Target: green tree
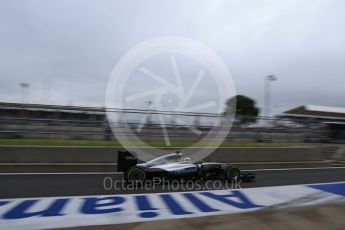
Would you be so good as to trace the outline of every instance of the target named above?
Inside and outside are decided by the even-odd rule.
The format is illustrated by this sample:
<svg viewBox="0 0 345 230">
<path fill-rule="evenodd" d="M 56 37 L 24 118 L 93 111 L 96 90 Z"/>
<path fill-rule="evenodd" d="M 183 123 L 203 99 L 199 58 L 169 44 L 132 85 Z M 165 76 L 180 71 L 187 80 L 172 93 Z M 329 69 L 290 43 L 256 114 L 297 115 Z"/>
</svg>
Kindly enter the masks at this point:
<svg viewBox="0 0 345 230">
<path fill-rule="evenodd" d="M 256 107 L 256 103 L 255 100 L 243 95 L 238 95 L 236 96 L 231 98 L 227 100 L 226 105 L 226 107 L 224 113 L 225 115 L 232 114 L 233 114 L 234 105 L 236 105 L 236 115 L 235 117 L 237 121 L 241 124 L 245 124 L 254 123 L 256 122 L 257 116 L 259 113 L 259 108 Z"/>
</svg>

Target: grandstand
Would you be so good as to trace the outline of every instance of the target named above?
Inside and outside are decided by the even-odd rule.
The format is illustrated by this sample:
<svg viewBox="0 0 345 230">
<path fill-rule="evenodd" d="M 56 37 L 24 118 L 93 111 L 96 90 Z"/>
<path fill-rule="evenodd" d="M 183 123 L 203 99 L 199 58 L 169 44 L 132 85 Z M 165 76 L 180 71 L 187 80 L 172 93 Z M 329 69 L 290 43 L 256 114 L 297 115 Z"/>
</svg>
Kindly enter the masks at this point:
<svg viewBox="0 0 345 230">
<path fill-rule="evenodd" d="M 0 102 L 0 138 L 45 138 L 64 139 L 68 138 L 77 139 L 103 139 L 107 128 L 105 124 L 105 112 L 104 108 L 68 106 L 50 105 L 34 104 L 25 104 Z"/>
<path fill-rule="evenodd" d="M 91 107 L 67 106 L 53 105 L 12 103 L 0 102 L 0 138 L 41 138 L 64 139 L 103 139 L 107 140 L 114 139 L 106 117 L 106 112 L 105 108 Z M 220 115 L 214 114 L 165 111 L 150 110 L 130 109 L 121 110 L 121 109 L 112 108 L 107 110 L 108 112 L 121 113 L 120 120 L 114 124 L 118 133 L 122 133 L 126 135 L 122 128 L 122 123 L 128 124 L 131 128 L 135 130 L 142 116 L 148 115 L 151 116 L 160 115 L 169 117 L 172 116 L 186 117 L 192 121 L 201 116 L 205 119 L 209 118 L 213 118 L 217 119 Z M 160 125 L 162 124 L 150 119 L 150 122 L 146 121 L 142 130 L 138 135 L 145 137 L 155 136 L 161 140 Z M 174 133 L 181 132 L 180 138 L 183 139 L 186 130 L 185 126 L 174 124 L 172 119 L 165 125 L 167 129 L 173 129 Z M 199 126 L 199 129 L 204 131 L 211 129 L 206 126 Z M 196 125 L 191 121 L 190 126 Z"/>
<path fill-rule="evenodd" d="M 305 106 L 300 106 L 289 110 L 279 115 L 279 117 L 283 118 L 287 118 L 301 120 L 306 120 L 304 119 L 313 120 L 317 120 L 321 122 L 332 121 L 345 121 L 345 108 L 337 107 L 322 106 L 314 105 L 303 105 Z"/>
<path fill-rule="evenodd" d="M 47 119 L 52 118 L 52 119 L 75 120 L 87 120 L 100 121 L 104 120 L 105 114 L 104 108 L 90 107 L 65 106 L 57 105 L 30 104 L 10 103 L 0 102 L 0 117 L 13 118 L 34 118 Z"/>
<path fill-rule="evenodd" d="M 289 110 L 285 112 L 280 115 L 281 118 L 286 118 L 294 120 L 303 123 L 308 122 L 306 123 L 313 124 L 309 121 L 314 121 L 314 124 L 318 125 L 318 129 L 314 132 L 309 132 L 309 135 L 305 138 L 312 139 L 319 138 L 320 140 L 329 142 L 332 141 L 336 141 L 345 142 L 345 108 L 324 106 L 307 105 L 305 106 L 300 106 L 296 108 Z"/>
</svg>

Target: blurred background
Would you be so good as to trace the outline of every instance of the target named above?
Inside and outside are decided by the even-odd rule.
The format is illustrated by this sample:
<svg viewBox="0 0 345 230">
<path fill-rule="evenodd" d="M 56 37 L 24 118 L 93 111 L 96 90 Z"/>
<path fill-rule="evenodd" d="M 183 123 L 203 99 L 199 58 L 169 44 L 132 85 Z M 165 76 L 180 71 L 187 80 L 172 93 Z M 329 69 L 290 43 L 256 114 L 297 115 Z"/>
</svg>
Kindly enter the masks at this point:
<svg viewBox="0 0 345 230">
<path fill-rule="evenodd" d="M 32 0 L 28 1 L 0 1 L 0 77 L 0 137 L 5 145 L 12 139 L 22 140 L 28 145 L 32 139 L 57 140 L 92 140 L 116 142 L 105 115 L 104 100 L 107 81 L 114 66 L 126 51 L 141 42 L 154 37 L 169 35 L 187 37 L 203 43 L 218 54 L 232 73 L 237 92 L 237 104 L 236 115 L 231 134 L 226 134 L 226 142 L 315 142 L 319 143 L 330 142 L 336 143 L 344 141 L 345 106 L 344 101 L 345 43 L 343 25 L 345 4 L 341 1 L 265 1 L 261 2 L 245 1 L 175 1 L 167 3 L 151 0 L 142 2 L 132 1 L 83 1 L 79 0 L 45 1 Z M 225 117 L 232 110 L 224 104 L 224 113 L 209 111 L 197 113 L 182 111 L 151 109 L 146 106 L 153 101 L 148 97 L 140 106 L 126 109 L 110 108 L 112 113 L 121 113 L 121 119 L 112 125 L 117 136 L 129 135 L 124 127 L 126 123 L 142 140 L 160 143 L 165 146 L 161 128 L 166 125 L 174 147 L 179 141 L 184 145 L 203 139 L 212 127 L 230 125 Z M 192 66 L 183 62 L 184 66 L 183 78 L 193 84 L 195 74 L 192 70 Z M 136 90 L 151 84 L 138 75 L 131 85 L 131 89 Z M 206 87 L 195 99 L 200 100 L 210 97 Z M 169 71 L 158 61 L 150 67 Z M 201 133 L 189 132 L 194 128 L 199 129 Z M 184 119 L 187 124 L 181 125 L 178 121 Z"/>
<path fill-rule="evenodd" d="M 259 109 L 251 98 L 240 95 L 237 98 L 237 113 L 230 133 L 223 132 L 226 138 L 224 145 L 233 142 L 269 142 L 284 143 L 288 142 L 301 143 L 345 143 L 345 109 L 341 108 L 321 106 L 303 105 L 289 110 L 275 116 L 258 116 Z M 89 140 L 117 141 L 106 118 L 106 112 L 104 108 L 96 107 L 88 107 L 66 106 L 1 102 L 0 107 L 0 139 L 29 139 L 26 143 L 30 143 L 30 139 Z M 157 145 L 166 146 L 162 130 L 162 125 L 167 129 L 172 145 L 188 145 L 201 140 L 207 133 L 212 139 L 212 128 L 229 125 L 227 121 L 226 110 L 223 114 L 203 113 L 192 113 L 173 111 L 143 110 L 133 109 L 123 110 L 115 109 L 108 109 L 108 112 L 120 114 L 121 120 L 113 124 L 113 130 L 119 139 L 123 135 L 130 139 L 131 135 L 135 135 L 149 144 Z M 187 124 L 179 124 L 177 120 L 188 120 Z M 164 123 L 159 120 L 158 116 L 165 116 Z M 201 133 L 194 133 L 189 130 L 195 128 Z M 214 138 L 220 138 L 216 134 Z M 138 131 L 138 126 L 142 127 Z"/>
</svg>

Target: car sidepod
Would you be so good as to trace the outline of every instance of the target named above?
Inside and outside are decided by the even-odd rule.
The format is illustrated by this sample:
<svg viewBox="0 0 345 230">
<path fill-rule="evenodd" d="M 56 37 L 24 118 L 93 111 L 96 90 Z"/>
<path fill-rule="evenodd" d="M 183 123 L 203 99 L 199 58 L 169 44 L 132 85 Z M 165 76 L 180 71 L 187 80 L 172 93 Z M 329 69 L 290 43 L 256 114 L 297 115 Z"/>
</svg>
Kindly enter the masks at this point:
<svg viewBox="0 0 345 230">
<path fill-rule="evenodd" d="M 171 179 L 188 179 L 196 177 L 198 174 L 198 166 L 192 163 L 188 163 L 178 162 L 177 163 L 173 163 L 155 166 L 150 168 L 148 171 L 150 172 L 150 176 L 153 177 L 157 177 Z"/>
</svg>

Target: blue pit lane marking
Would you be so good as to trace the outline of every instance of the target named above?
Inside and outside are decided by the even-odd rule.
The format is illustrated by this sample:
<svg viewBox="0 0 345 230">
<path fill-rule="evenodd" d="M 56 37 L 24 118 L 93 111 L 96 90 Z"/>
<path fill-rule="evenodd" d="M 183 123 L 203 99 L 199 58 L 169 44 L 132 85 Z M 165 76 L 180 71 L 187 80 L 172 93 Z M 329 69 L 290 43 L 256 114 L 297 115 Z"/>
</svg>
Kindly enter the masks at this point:
<svg viewBox="0 0 345 230">
<path fill-rule="evenodd" d="M 308 185 L 309 187 L 324 191 L 325 192 L 331 193 L 342 196 L 345 196 L 345 182 L 341 182 L 339 183 L 321 184 L 312 185 Z"/>
</svg>

